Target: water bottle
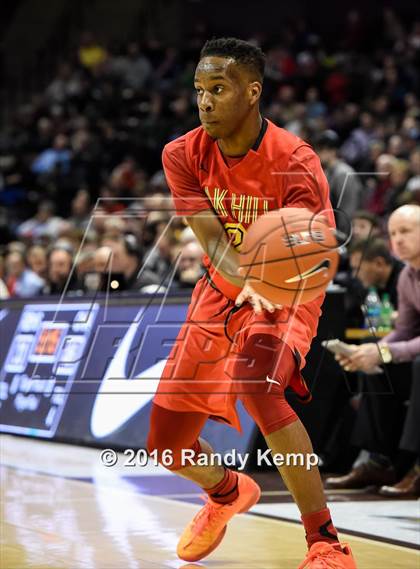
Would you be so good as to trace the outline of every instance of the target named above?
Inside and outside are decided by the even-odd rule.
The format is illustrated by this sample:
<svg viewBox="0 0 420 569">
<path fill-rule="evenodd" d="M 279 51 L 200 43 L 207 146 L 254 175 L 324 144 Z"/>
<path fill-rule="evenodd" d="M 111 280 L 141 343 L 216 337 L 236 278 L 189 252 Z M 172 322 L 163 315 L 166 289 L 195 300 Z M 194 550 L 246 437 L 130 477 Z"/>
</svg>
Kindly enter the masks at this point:
<svg viewBox="0 0 420 569">
<path fill-rule="evenodd" d="M 375 287 L 370 287 L 367 295 L 365 301 L 365 306 L 364 310 L 365 318 L 365 328 L 371 328 L 376 329 L 380 326 L 381 311 L 382 305 L 379 297 Z"/>
<path fill-rule="evenodd" d="M 380 323 L 379 325 L 381 330 L 385 332 L 389 332 L 392 328 L 392 316 L 394 308 L 391 302 L 390 303 L 390 298 L 388 293 L 384 293 L 382 299 L 382 304 L 380 316 Z"/>
</svg>

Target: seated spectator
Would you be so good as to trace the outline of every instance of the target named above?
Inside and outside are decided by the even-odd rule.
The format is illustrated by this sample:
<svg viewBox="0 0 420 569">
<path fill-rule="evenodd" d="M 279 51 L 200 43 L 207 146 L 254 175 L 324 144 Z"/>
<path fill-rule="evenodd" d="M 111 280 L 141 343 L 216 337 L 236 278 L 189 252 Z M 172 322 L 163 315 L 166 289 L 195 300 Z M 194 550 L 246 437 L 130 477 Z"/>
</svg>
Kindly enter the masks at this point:
<svg viewBox="0 0 420 569">
<path fill-rule="evenodd" d="M 10 295 L 7 287 L 3 279 L 4 277 L 4 259 L 2 255 L 0 255 L 0 300 L 8 299 Z"/>
<path fill-rule="evenodd" d="M 141 182 L 142 176 L 134 158 L 130 156 L 128 156 L 119 164 L 114 168 L 110 175 L 110 188 L 117 192 L 117 195 L 127 199 L 134 191 L 137 185 Z"/>
<path fill-rule="evenodd" d="M 381 154 L 377 159 L 375 165 L 376 174 L 374 179 L 372 179 L 373 187 L 365 203 L 364 207 L 369 211 L 378 215 L 382 215 L 385 214 L 387 197 L 391 184 L 391 174 L 393 167 L 397 160 L 394 155 L 386 154 Z"/>
<path fill-rule="evenodd" d="M 381 233 L 381 227 L 380 218 L 376 215 L 370 212 L 362 210 L 357 210 L 352 217 L 352 239 L 357 240 L 367 240 L 379 236 Z"/>
<path fill-rule="evenodd" d="M 183 248 L 178 251 L 174 249 L 173 263 L 178 262 L 172 285 L 173 288 L 184 289 L 193 289 L 197 282 L 203 275 L 205 271 L 202 262 L 203 254 L 203 250 L 199 243 L 195 240 L 187 243 Z"/>
<path fill-rule="evenodd" d="M 102 246 L 95 251 L 94 255 L 93 264 L 93 268 L 96 273 L 101 274 L 105 273 L 110 270 L 112 264 L 113 250 L 110 246 Z"/>
<path fill-rule="evenodd" d="M 40 294 L 45 283 L 38 275 L 26 266 L 24 253 L 17 251 L 13 251 L 7 255 L 5 264 L 6 266 L 6 280 L 5 282 L 11 297 L 20 297 L 18 298 L 31 297 Z"/>
<path fill-rule="evenodd" d="M 349 246 L 344 245 L 339 249 L 340 255 L 339 267 L 334 280 L 335 283 L 345 287 L 348 291 L 345 298 L 346 304 L 346 309 L 347 325 L 357 327 L 362 325 L 363 319 L 360 307 L 365 295 L 365 290 L 359 279 L 353 275 L 353 270 L 350 265 L 349 254 Z M 358 210 L 353 215 L 351 222 L 351 236 L 350 247 L 353 242 L 358 241 L 367 241 L 381 234 L 380 219 L 376 215 L 364 210 Z"/>
<path fill-rule="evenodd" d="M 10 295 L 7 287 L 4 281 L 0 277 L 0 300 L 4 300 L 10 297 Z"/>
<path fill-rule="evenodd" d="M 401 195 L 399 201 L 400 205 L 412 204 L 415 205 L 420 205 L 420 176 L 413 178 L 410 182 L 410 187 L 408 190 L 408 183 L 407 188 Z"/>
<path fill-rule="evenodd" d="M 80 278 L 80 282 L 83 283 L 83 288 L 85 292 L 103 292 L 107 291 L 110 284 L 111 269 L 112 263 L 113 252 L 111 248 L 107 246 L 103 246 L 93 251 L 88 251 L 89 259 L 88 270 L 84 271 L 78 271 Z M 122 283 L 118 283 L 124 287 L 125 281 Z M 83 252 L 81 256 L 83 260 Z"/>
<path fill-rule="evenodd" d="M 80 79 L 69 63 L 64 62 L 59 65 L 56 77 L 53 80 L 48 86 L 46 90 L 46 98 L 53 103 L 63 103 L 67 98 L 71 98 L 79 95 L 81 88 L 81 84 Z"/>
<path fill-rule="evenodd" d="M 180 245 L 185 246 L 189 243 L 192 242 L 197 242 L 197 238 L 196 238 L 195 234 L 189 225 L 185 226 L 187 227 L 182 227 L 179 231 L 179 241 Z"/>
<path fill-rule="evenodd" d="M 62 134 L 58 134 L 54 139 L 52 147 L 44 150 L 36 157 L 32 164 L 32 170 L 35 174 L 44 175 L 52 173 L 58 170 L 64 175 L 68 174 L 70 170 L 71 152 L 68 147 L 69 143 L 67 135 Z"/>
<path fill-rule="evenodd" d="M 385 202 L 385 212 L 388 214 L 394 210 L 398 205 L 406 187 L 409 176 L 409 161 L 399 159 L 394 162 L 390 177 L 390 187 L 388 190 Z"/>
<path fill-rule="evenodd" d="M 398 305 L 397 284 L 399 275 L 404 265 L 390 253 L 387 243 L 381 239 L 360 239 L 351 243 L 349 247 L 349 270 L 343 270 L 335 277 L 335 282 L 346 288 L 345 303 L 346 318 L 347 326 L 354 327 L 364 327 L 364 317 L 361 307 L 365 300 L 369 287 L 375 287 L 382 298 L 386 292 L 395 309 Z"/>
<path fill-rule="evenodd" d="M 24 243 L 20 241 L 12 241 L 7 244 L 6 252 L 8 253 L 17 252 L 23 255 L 27 254 L 26 253 L 26 247 Z"/>
<path fill-rule="evenodd" d="M 79 62 L 80 60 L 81 65 L 89 69 L 93 69 L 101 64 L 105 61 L 107 57 L 107 53 L 105 49 L 95 40 L 94 36 L 91 32 L 87 31 L 82 34 L 82 35 L 78 52 Z"/>
<path fill-rule="evenodd" d="M 89 193 L 86 189 L 80 189 L 72 200 L 71 203 L 71 214 L 69 220 L 73 227 L 80 229 L 84 231 L 87 227 L 89 223 L 91 216 L 91 201 Z"/>
<path fill-rule="evenodd" d="M 404 263 L 393 257 L 386 242 L 381 239 L 371 239 L 369 240 L 360 240 L 351 244 L 349 249 L 350 259 L 350 264 L 354 276 L 359 279 L 363 286 L 366 294 L 369 287 L 375 287 L 381 298 L 385 292 L 389 295 L 391 302 L 395 308 L 398 304 L 397 285 L 399 275 L 404 267 Z M 363 303 L 364 298 L 360 299 Z"/>
<path fill-rule="evenodd" d="M 27 263 L 30 269 L 43 279 L 45 280 L 47 276 L 47 253 L 44 247 L 38 245 L 34 245 L 29 248 L 27 252 L 26 257 Z"/>
<path fill-rule="evenodd" d="M 72 246 L 66 242 L 58 243 L 52 247 L 48 253 L 48 272 L 47 283 L 42 293 L 49 295 L 66 293 L 70 291 L 78 291 L 82 289 L 77 280 L 77 274 L 73 267 L 74 261 L 74 252 Z"/>
<path fill-rule="evenodd" d="M 330 188 L 330 197 L 332 205 L 335 210 L 340 210 L 335 212 L 336 221 L 338 229 L 346 233 L 349 231 L 349 220 L 360 206 L 361 200 L 362 184 L 355 170 L 340 157 L 338 150 L 340 143 L 338 135 L 333 130 L 326 130 L 314 140 L 314 147 L 318 154 L 325 172 Z M 339 211 L 343 212 L 341 215 Z"/>
<path fill-rule="evenodd" d="M 151 76 L 152 68 L 150 62 L 140 50 L 139 44 L 136 42 L 131 42 L 128 46 L 126 56 L 115 58 L 112 64 L 112 70 L 117 76 L 121 78 L 123 86 L 128 87 L 136 91 L 142 90 Z"/>
<path fill-rule="evenodd" d="M 145 256 L 144 263 L 144 269 L 146 269 L 157 275 L 165 286 L 169 283 L 172 273 L 172 250 L 176 243 L 176 241 L 170 230 L 163 231 L 163 228 L 161 230 L 157 229 L 155 241 Z M 166 220 L 161 224 L 165 227 L 167 227 Z"/>
<path fill-rule="evenodd" d="M 77 279 L 79 283 L 83 283 L 85 278 L 86 275 L 95 271 L 95 252 L 89 248 L 84 248 L 77 257 L 77 266 L 76 264 Z M 84 288 L 83 284 L 82 285 L 83 289 Z"/>
<path fill-rule="evenodd" d="M 95 255 L 95 266 L 98 266 L 102 261 L 102 268 L 113 273 L 122 273 L 124 277 L 124 290 L 141 291 L 150 285 L 155 285 L 154 291 L 158 289 L 161 284 L 161 280 L 159 276 L 143 264 L 141 248 L 134 236 L 130 235 L 121 236 L 109 235 L 105 235 L 102 241 L 102 248 L 106 247 L 110 249 L 112 253 L 111 258 L 111 263 L 108 262 L 109 254 L 107 257 L 106 251 L 100 250 L 100 254 Z M 162 287 L 158 290 L 162 291 L 166 289 Z"/>
<path fill-rule="evenodd" d="M 360 124 L 357 128 L 353 129 L 349 136 L 342 146 L 341 151 L 344 158 L 347 162 L 353 166 L 360 165 L 368 154 L 370 145 L 377 137 L 375 121 L 371 113 L 367 112 L 362 112 L 359 117 Z"/>
<path fill-rule="evenodd" d="M 110 215 L 106 217 L 103 223 L 103 231 L 108 237 L 112 236 L 116 238 L 123 237 L 126 231 L 126 220 L 124 217 L 116 215 Z"/>
<path fill-rule="evenodd" d="M 17 229 L 17 233 L 20 238 L 31 240 L 37 240 L 38 238 L 45 237 L 52 239 L 57 238 L 59 232 L 63 221 L 61 218 L 54 216 L 55 207 L 53 202 L 46 200 L 40 203 L 36 214 L 33 218 L 29 219 L 21 224 Z"/>
<path fill-rule="evenodd" d="M 417 147 L 411 152 L 410 157 L 410 168 L 412 176 L 408 181 L 407 186 L 407 190 L 411 192 L 414 188 L 418 188 L 418 184 L 420 184 L 420 147 Z"/>
<path fill-rule="evenodd" d="M 386 364 L 389 373 L 376 375 L 365 375 L 364 380 L 364 390 L 353 434 L 353 441 L 360 447 L 370 451 L 368 462 L 354 466 L 350 473 L 341 477 L 327 479 L 326 484 L 332 488 L 358 488 L 370 485 L 392 484 L 396 478 L 395 465 L 399 441 L 402 448 L 420 456 L 420 440 L 417 413 L 420 405 L 419 377 L 413 377 L 413 385 L 410 398 L 411 380 L 402 366 L 407 362 L 413 362 L 420 352 L 420 206 L 407 205 L 397 209 L 390 217 L 388 225 L 392 248 L 396 255 L 407 264 L 400 274 L 398 288 L 399 311 L 394 330 L 378 342 L 374 342 L 352 347 L 354 353 L 349 357 L 335 356 L 346 371 L 359 371 L 371 373 L 375 366 Z M 409 474 L 409 480 L 403 479 L 402 484 L 390 491 L 388 486 L 383 492 L 388 495 L 401 495 L 413 493 L 420 497 L 420 473 L 416 466 Z M 418 363 L 411 367 L 413 375 L 418 369 Z M 409 397 L 409 409 L 406 417 L 406 401 Z"/>
<path fill-rule="evenodd" d="M 410 157 L 410 166 L 411 174 L 413 174 L 408 181 L 403 192 L 399 195 L 399 204 L 416 204 L 420 205 L 420 148 L 417 148 L 411 152 Z"/>
</svg>

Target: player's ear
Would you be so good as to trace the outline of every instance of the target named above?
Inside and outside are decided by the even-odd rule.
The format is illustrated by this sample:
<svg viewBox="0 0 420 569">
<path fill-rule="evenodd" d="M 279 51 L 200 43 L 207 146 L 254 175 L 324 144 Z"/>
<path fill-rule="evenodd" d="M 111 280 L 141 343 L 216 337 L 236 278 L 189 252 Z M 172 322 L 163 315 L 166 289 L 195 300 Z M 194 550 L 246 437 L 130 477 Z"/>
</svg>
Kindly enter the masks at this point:
<svg viewBox="0 0 420 569">
<path fill-rule="evenodd" d="M 261 95 L 262 90 L 262 86 L 260 82 L 256 81 L 253 82 L 248 85 L 249 101 L 251 105 L 252 105 L 256 103 L 260 97 Z"/>
</svg>

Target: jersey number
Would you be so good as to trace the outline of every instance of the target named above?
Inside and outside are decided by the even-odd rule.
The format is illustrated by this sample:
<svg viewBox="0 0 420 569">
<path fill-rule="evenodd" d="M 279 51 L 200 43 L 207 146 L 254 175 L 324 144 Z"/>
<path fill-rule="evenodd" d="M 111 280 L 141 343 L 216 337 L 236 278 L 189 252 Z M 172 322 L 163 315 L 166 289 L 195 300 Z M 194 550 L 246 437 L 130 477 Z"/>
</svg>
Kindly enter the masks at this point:
<svg viewBox="0 0 420 569">
<path fill-rule="evenodd" d="M 235 248 L 235 249 L 239 250 L 244 238 L 246 231 L 241 223 L 225 223 L 224 226 L 227 234 L 231 241 L 231 243 Z"/>
</svg>

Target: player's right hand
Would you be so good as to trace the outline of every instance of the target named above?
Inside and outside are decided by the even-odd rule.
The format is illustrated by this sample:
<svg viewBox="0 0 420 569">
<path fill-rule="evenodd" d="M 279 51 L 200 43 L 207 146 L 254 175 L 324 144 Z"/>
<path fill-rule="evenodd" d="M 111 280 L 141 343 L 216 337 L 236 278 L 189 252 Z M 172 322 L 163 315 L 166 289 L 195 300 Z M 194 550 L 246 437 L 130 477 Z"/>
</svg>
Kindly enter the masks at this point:
<svg viewBox="0 0 420 569">
<path fill-rule="evenodd" d="M 256 292 L 249 283 L 246 283 L 241 291 L 237 297 L 235 302 L 236 306 L 240 306 L 246 301 L 252 305 L 253 309 L 256 314 L 261 314 L 263 310 L 267 310 L 272 313 L 277 309 L 283 308 L 281 305 L 275 304 L 265 298 Z"/>
</svg>

